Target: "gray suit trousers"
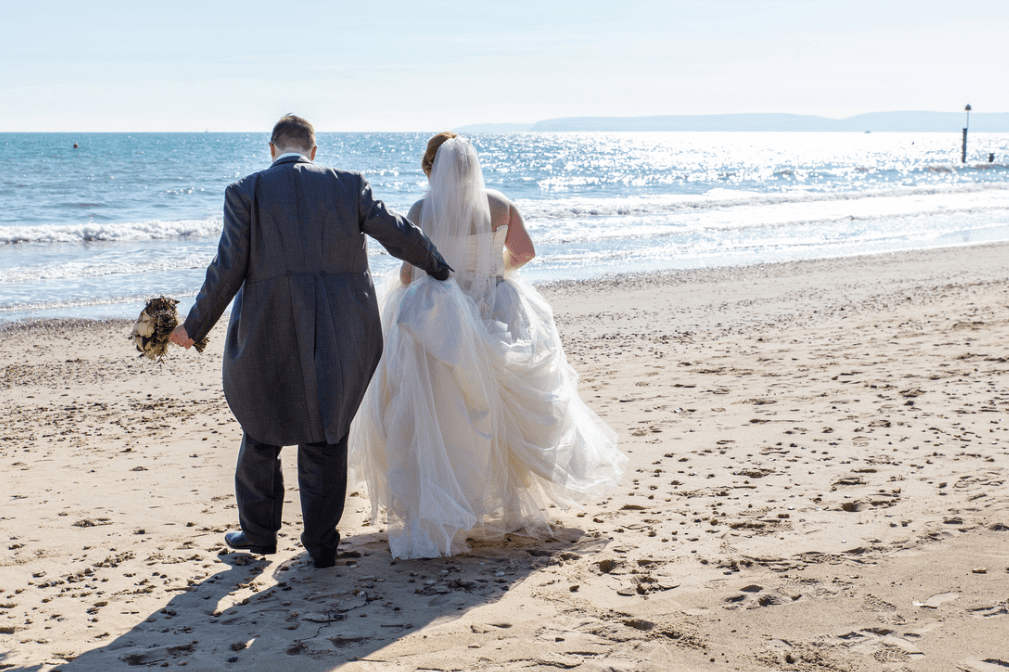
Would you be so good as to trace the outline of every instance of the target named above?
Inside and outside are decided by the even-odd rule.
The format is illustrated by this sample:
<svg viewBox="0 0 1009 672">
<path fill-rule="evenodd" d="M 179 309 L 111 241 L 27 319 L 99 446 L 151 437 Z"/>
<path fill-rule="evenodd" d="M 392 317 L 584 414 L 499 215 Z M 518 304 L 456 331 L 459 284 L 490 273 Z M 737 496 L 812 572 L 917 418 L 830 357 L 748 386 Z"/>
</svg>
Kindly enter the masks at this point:
<svg viewBox="0 0 1009 672">
<path fill-rule="evenodd" d="M 336 529 L 344 509 L 347 480 L 347 439 L 345 435 L 337 444 L 317 443 L 298 445 L 298 476 L 304 527 L 301 541 L 313 558 L 321 557 L 328 551 L 336 549 L 340 537 Z M 241 444 L 235 478 L 237 505 L 241 527 L 249 541 L 262 546 L 274 545 L 282 522 L 282 511 L 285 493 L 280 457 L 281 447 L 260 442 L 245 433 Z"/>
</svg>

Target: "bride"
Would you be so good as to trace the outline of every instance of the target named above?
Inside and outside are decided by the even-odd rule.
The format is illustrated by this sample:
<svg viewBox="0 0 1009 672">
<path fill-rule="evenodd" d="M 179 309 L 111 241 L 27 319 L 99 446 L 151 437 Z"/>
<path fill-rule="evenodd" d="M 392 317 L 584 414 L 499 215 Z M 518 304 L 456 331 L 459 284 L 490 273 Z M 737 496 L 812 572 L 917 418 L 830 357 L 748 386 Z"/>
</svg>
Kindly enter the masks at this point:
<svg viewBox="0 0 1009 672">
<path fill-rule="evenodd" d="M 387 513 L 389 542 L 394 558 L 444 557 L 468 550 L 466 538 L 497 538 L 510 531 L 543 538 L 550 534 L 546 509 L 551 502 L 565 507 L 615 486 L 628 460 L 616 447 L 616 434 L 582 402 L 577 391 L 577 374 L 567 362 L 549 304 L 515 272 L 536 254 L 519 212 L 503 194 L 485 188 L 477 153 L 469 141 L 448 131 L 431 138 L 422 163 L 431 190 L 411 208 L 409 218 L 420 225 L 456 272 L 445 284 L 429 280 L 424 273 L 404 263 L 394 289 L 381 301 L 385 351 L 350 433 L 351 465 L 367 481 L 374 521 L 383 507 Z"/>
</svg>

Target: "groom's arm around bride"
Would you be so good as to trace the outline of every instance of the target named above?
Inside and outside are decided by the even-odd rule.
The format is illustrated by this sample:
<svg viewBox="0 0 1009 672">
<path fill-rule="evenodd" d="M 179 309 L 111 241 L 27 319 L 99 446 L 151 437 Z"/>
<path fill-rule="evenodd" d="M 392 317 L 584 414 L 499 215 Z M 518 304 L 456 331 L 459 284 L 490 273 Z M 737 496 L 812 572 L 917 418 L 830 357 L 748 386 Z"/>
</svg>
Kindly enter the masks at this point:
<svg viewBox="0 0 1009 672">
<path fill-rule="evenodd" d="M 319 566 L 331 566 L 339 536 L 335 528 L 342 514 L 346 483 L 346 436 L 382 352 L 382 333 L 364 234 L 373 236 L 393 255 L 446 280 L 449 268 L 427 237 L 404 217 L 389 212 L 360 174 L 323 167 L 313 162 L 317 150 L 313 126 L 299 117 L 286 116 L 277 123 L 270 141 L 272 165 L 227 187 L 223 230 L 218 250 L 195 303 L 183 325 L 172 334 L 172 341 L 185 347 L 206 336 L 233 300 L 222 365 L 223 387 L 228 402 L 244 432 L 236 475 L 236 494 L 243 534 L 231 533 L 226 539 L 232 547 L 267 553 L 275 550 L 284 494 L 279 459 L 279 446 L 299 444 L 299 478 L 305 526 L 302 541 Z"/>
</svg>

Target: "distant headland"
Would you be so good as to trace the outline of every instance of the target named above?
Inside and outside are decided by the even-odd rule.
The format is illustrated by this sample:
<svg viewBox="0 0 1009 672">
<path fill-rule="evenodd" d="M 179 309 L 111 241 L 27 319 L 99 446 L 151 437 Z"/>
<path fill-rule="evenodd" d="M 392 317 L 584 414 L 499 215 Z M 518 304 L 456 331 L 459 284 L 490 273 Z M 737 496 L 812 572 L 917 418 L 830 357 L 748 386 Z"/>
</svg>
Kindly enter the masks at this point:
<svg viewBox="0 0 1009 672">
<path fill-rule="evenodd" d="M 769 113 L 718 114 L 710 115 L 678 115 L 627 117 L 573 117 L 550 119 L 528 124 L 501 123 L 473 124 L 460 127 L 455 130 L 466 133 L 489 132 L 586 132 L 595 131 L 738 132 L 754 131 L 805 132 L 958 132 L 963 128 L 965 117 L 963 112 L 900 111 L 861 114 L 843 119 L 838 119 L 809 115 Z M 1009 132 L 1009 113 L 972 113 L 970 119 L 970 132 Z"/>
</svg>

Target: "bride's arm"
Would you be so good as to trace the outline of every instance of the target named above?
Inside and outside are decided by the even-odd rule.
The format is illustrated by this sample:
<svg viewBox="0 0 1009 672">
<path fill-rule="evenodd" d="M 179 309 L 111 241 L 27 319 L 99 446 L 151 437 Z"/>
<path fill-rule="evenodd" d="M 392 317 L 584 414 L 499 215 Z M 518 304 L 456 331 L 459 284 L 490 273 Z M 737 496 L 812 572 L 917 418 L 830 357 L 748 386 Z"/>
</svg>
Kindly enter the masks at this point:
<svg viewBox="0 0 1009 672">
<path fill-rule="evenodd" d="M 536 255 L 533 242 L 525 226 L 521 215 L 515 206 L 508 201 L 508 231 L 505 242 L 505 260 L 507 270 L 514 270 L 523 266 L 533 259 Z"/>
</svg>

